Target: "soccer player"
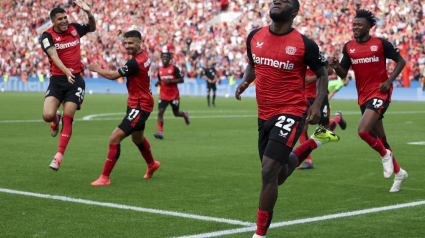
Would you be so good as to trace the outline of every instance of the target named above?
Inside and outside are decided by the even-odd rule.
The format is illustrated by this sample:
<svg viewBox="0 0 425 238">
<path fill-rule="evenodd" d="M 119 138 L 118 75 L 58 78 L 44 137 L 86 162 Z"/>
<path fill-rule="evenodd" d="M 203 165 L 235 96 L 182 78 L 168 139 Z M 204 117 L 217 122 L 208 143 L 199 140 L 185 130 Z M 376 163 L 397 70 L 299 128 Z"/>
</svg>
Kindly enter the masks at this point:
<svg viewBox="0 0 425 238">
<path fill-rule="evenodd" d="M 354 70 L 356 81 L 356 86 L 358 93 L 358 101 L 362 114 L 359 124 L 358 131 L 359 136 L 372 148 L 378 152 L 382 158 L 384 173 L 384 178 L 390 178 L 393 172 L 395 173 L 395 180 L 389 192 L 397 192 L 400 190 L 402 181 L 406 179 L 408 175 L 406 171 L 401 169 L 392 153 L 391 148 L 387 142 L 382 120 L 384 114 L 388 108 L 390 103 L 393 86 L 393 82 L 402 71 L 405 65 L 405 61 L 397 48 L 385 39 L 370 36 L 369 31 L 377 23 L 372 13 L 366 10 L 357 10 L 356 14 L 352 27 L 355 40 L 352 40 L 346 43 L 343 49 L 343 57 L 340 63 L 336 57 L 333 57 L 330 64 L 340 78 L 346 78 L 350 66 Z M 397 63 L 392 74 L 388 77 L 386 66 L 386 59 L 388 58 L 393 60 Z"/>
<path fill-rule="evenodd" d="M 216 81 L 217 83 L 219 79 L 216 71 L 213 65 L 212 64 L 207 62 L 206 64 L 207 64 L 203 71 L 202 78 L 204 78 L 207 82 L 207 97 L 208 107 L 210 107 L 210 91 L 213 90 L 213 95 L 212 104 L 215 108 L 216 89 L 217 91 L 216 85 Z"/>
<path fill-rule="evenodd" d="M 236 99 L 241 100 L 241 95 L 256 78 L 256 98 L 258 106 L 258 127 L 259 135 L 258 144 L 259 154 L 262 166 L 262 187 L 260 195 L 259 207 L 257 211 L 257 227 L 254 237 L 265 237 L 272 218 L 274 206 L 277 199 L 278 188 L 292 173 L 295 169 L 312 151 L 322 144 L 332 141 L 338 141 L 339 137 L 322 127 L 318 127 L 311 139 L 300 145 L 292 152 L 293 147 L 297 141 L 303 129 L 306 118 L 309 124 L 317 124 L 320 120 L 320 107 L 326 95 L 328 78 L 324 64 L 325 58 L 320 55 L 318 46 L 315 42 L 302 35 L 292 27 L 293 20 L 298 13 L 300 3 L 296 0 L 276 0 L 271 3 L 270 14 L 272 21 L 271 25 L 254 30 L 250 33 L 247 39 L 247 55 L 249 60 L 241 83 L 237 88 L 235 94 Z M 306 114 L 308 103 L 305 99 L 305 76 L 307 65 L 316 74 L 318 82 L 318 93 L 315 101 Z"/>
<path fill-rule="evenodd" d="M 335 116 L 332 120 L 329 119 L 330 113 L 330 108 L 329 103 L 327 95 L 323 101 L 320 109 L 321 111 L 321 119 L 319 124 L 323 126 L 323 127 L 332 131 L 336 129 L 337 123 L 344 131 L 346 128 L 346 122 L 343 117 L 341 111 L 336 111 Z M 305 84 L 305 89 L 309 105 L 311 105 L 315 102 L 317 88 L 316 85 L 316 81 L 317 77 L 312 70 L 308 68 L 306 73 Z M 298 167 L 298 169 L 313 169 L 314 167 L 310 154 L 305 160 L 304 164 Z M 300 136 L 300 143 L 303 143 L 308 140 L 308 123 L 305 123 L 304 129 Z M 326 60 L 325 64 L 328 75 L 333 74 L 333 70 L 330 66 L 328 61 Z M 308 106 L 307 110 L 310 108 Z"/>
<path fill-rule="evenodd" d="M 159 68 L 158 75 L 158 80 L 155 84 L 155 86 L 160 86 L 160 93 L 158 105 L 158 117 L 157 121 L 158 125 L 158 133 L 153 134 L 155 138 L 163 139 L 163 128 L 164 122 L 163 117 L 165 110 L 170 103 L 175 117 L 183 117 L 187 125 L 189 125 L 190 121 L 188 116 L 188 112 L 179 111 L 180 100 L 179 95 L 179 91 L 177 85 L 179 83 L 184 83 L 183 75 L 179 69 L 175 65 L 170 64 L 171 58 L 171 53 L 166 52 L 161 54 L 163 66 Z"/>
<path fill-rule="evenodd" d="M 74 1 L 81 9 L 87 13 L 89 21 L 88 25 L 84 24 L 83 25 L 74 23 L 69 24 L 65 10 L 61 8 L 55 8 L 50 12 L 50 16 L 53 26 L 48 29 L 42 34 L 40 42 L 43 50 L 49 58 L 51 75 L 50 83 L 46 92 L 43 111 L 43 119 L 47 122 L 51 124 L 50 129 L 51 134 L 54 138 L 59 132 L 59 123 L 62 117 L 62 128 L 59 139 L 59 148 L 49 167 L 57 172 L 61 164 L 65 150 L 71 137 L 73 118 L 76 110 L 80 110 L 84 98 L 85 90 L 85 82 L 80 73 L 85 70 L 81 62 L 80 40 L 85 34 L 96 30 L 95 20 L 90 7 L 80 0 Z M 63 117 L 57 110 L 62 102 Z"/>
<path fill-rule="evenodd" d="M 128 54 L 133 57 L 122 67 L 115 71 L 110 71 L 100 68 L 98 65 L 90 64 L 89 69 L 108 79 L 113 80 L 123 77 L 127 77 L 127 82 L 126 84 L 129 94 L 127 102 L 127 114 L 124 118 L 121 123 L 112 133 L 109 143 L 109 150 L 102 174 L 97 180 L 91 183 L 92 186 L 100 186 L 112 184 L 109 177 L 112 170 L 120 156 L 120 142 L 131 134 L 133 143 L 137 146 L 147 164 L 147 172 L 143 178 L 150 178 L 153 174 L 160 166 L 160 162 L 154 160 L 151 151 L 151 147 L 148 141 L 144 136 L 145 123 L 153 109 L 154 102 L 151 91 L 151 81 L 150 77 L 151 67 L 151 60 L 148 55 L 148 52 L 142 49 L 141 35 L 139 31 L 133 30 L 124 34 L 123 44 Z M 123 31 L 118 31 L 119 36 Z"/>
<path fill-rule="evenodd" d="M 330 92 L 328 96 L 328 100 L 330 100 L 335 94 L 337 92 L 344 86 L 347 86 L 349 84 L 349 80 L 347 76 L 346 78 L 342 79 L 332 80 L 329 81 L 328 90 Z"/>
</svg>

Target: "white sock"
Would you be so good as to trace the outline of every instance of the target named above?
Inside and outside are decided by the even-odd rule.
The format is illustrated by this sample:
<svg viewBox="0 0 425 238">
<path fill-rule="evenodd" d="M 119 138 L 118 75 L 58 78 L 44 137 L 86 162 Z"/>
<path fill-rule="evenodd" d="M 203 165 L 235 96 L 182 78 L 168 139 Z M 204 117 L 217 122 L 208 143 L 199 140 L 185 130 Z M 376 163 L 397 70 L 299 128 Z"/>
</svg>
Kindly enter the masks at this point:
<svg viewBox="0 0 425 238">
<path fill-rule="evenodd" d="M 310 138 L 314 140 L 317 146 L 318 147 L 322 145 L 322 142 L 319 140 L 317 140 L 313 138 Z"/>
</svg>

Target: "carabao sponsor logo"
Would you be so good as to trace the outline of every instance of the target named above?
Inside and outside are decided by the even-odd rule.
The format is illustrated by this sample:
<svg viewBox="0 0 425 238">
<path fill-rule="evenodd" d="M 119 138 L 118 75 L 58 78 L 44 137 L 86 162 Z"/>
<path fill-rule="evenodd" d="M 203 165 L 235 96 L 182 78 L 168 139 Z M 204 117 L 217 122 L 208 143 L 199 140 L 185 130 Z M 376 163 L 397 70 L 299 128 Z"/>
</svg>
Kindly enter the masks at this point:
<svg viewBox="0 0 425 238">
<path fill-rule="evenodd" d="M 73 47 L 79 44 L 79 40 L 78 38 L 74 41 L 62 44 L 56 43 L 55 46 L 56 49 L 67 49 L 65 48 Z"/>
<path fill-rule="evenodd" d="M 277 60 L 269 59 L 270 58 L 257 57 L 254 53 L 252 56 L 255 63 L 257 64 L 261 64 L 270 66 L 283 69 L 292 69 L 294 68 L 294 64 L 289 62 L 290 61 L 285 62 L 281 62 Z"/>
<path fill-rule="evenodd" d="M 364 63 L 379 62 L 379 57 L 374 56 L 372 57 L 365 58 L 355 59 L 351 58 L 352 65 L 353 64 L 360 64 Z"/>
</svg>

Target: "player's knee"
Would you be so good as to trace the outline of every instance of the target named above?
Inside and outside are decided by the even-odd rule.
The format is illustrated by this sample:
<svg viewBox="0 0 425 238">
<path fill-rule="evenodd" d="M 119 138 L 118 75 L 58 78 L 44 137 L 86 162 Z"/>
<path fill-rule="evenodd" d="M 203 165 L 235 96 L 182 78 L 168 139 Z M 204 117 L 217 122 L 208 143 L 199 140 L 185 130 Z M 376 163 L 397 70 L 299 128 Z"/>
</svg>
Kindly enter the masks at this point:
<svg viewBox="0 0 425 238">
<path fill-rule="evenodd" d="M 43 120 L 47 122 L 52 122 L 55 118 L 56 114 L 54 113 L 43 113 Z"/>
<path fill-rule="evenodd" d="M 263 184 L 267 184 L 271 183 L 276 182 L 277 178 L 279 174 L 277 169 L 275 167 L 271 166 L 263 166 L 262 171 L 262 180 Z"/>
<path fill-rule="evenodd" d="M 138 145 L 142 144 L 143 140 L 143 138 L 138 138 L 132 137 L 132 142 L 137 145 Z"/>
<path fill-rule="evenodd" d="M 117 135 L 113 134 L 112 134 L 109 141 L 110 144 L 118 144 L 122 141 L 121 140 Z"/>
</svg>

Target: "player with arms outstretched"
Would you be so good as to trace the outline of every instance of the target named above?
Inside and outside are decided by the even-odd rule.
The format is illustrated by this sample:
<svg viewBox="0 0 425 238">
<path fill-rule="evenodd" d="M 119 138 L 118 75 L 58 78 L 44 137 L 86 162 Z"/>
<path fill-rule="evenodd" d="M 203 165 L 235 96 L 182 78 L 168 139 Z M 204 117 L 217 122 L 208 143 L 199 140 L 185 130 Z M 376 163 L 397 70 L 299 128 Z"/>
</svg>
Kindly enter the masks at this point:
<svg viewBox="0 0 425 238">
<path fill-rule="evenodd" d="M 158 117 L 157 121 L 158 125 L 158 133 L 153 134 L 155 138 L 163 139 L 163 128 L 164 122 L 163 117 L 165 110 L 169 103 L 171 106 L 175 117 L 182 117 L 185 119 L 185 123 L 189 126 L 190 122 L 187 111 L 179 111 L 180 102 L 179 91 L 177 84 L 180 83 L 184 83 L 183 75 L 179 69 L 179 68 L 171 64 L 170 65 L 171 57 L 171 53 L 165 52 L 161 54 L 163 66 L 159 68 L 158 73 L 158 80 L 155 84 L 155 86 L 160 86 L 160 93 L 158 105 Z"/>
<path fill-rule="evenodd" d="M 270 14 L 272 21 L 271 25 L 252 31 L 247 38 L 247 55 L 249 60 L 241 84 L 236 88 L 235 97 L 241 101 L 241 95 L 256 78 L 256 98 L 258 106 L 258 127 L 259 135 L 258 144 L 259 154 L 262 166 L 262 187 L 260 195 L 259 207 L 257 211 L 257 229 L 253 237 L 265 237 L 273 215 L 273 210 L 278 196 L 278 185 L 283 184 L 296 168 L 314 149 L 327 142 L 340 140 L 337 135 L 319 126 L 311 138 L 291 152 L 303 129 L 306 117 L 309 124 L 318 124 L 321 116 L 320 108 L 327 91 L 328 77 L 324 64 L 325 60 L 319 51 L 317 44 L 300 33 L 292 27 L 293 20 L 297 15 L 300 6 L 298 0 L 276 0 L 271 3 Z M 305 96 L 305 76 L 308 65 L 316 75 L 318 83 L 318 91 L 316 100 L 305 115 L 308 103 Z"/>
<path fill-rule="evenodd" d="M 151 151 L 151 147 L 148 141 L 144 136 L 145 123 L 153 109 L 154 102 L 151 91 L 151 81 L 150 77 L 151 61 L 147 52 L 142 49 L 141 35 L 139 31 L 133 30 L 125 33 L 124 36 L 123 44 L 128 54 L 133 57 L 122 67 L 115 71 L 110 71 L 100 68 L 98 65 L 92 64 L 88 67 L 91 71 L 96 72 L 107 79 L 114 80 L 123 77 L 127 77 L 127 81 L 126 85 L 128 90 L 129 96 L 127 102 L 127 114 L 124 118 L 121 123 L 112 133 L 109 143 L 109 150 L 102 174 L 99 178 L 90 185 L 94 186 L 100 186 L 112 184 L 109 177 L 112 170 L 120 156 L 120 142 L 131 134 L 133 143 L 137 146 L 148 166 L 147 171 L 143 178 L 150 178 L 153 174 L 160 166 L 160 162 L 154 160 Z M 118 34 L 123 33 L 119 29 Z"/>
<path fill-rule="evenodd" d="M 377 23 L 372 13 L 366 10 L 357 10 L 353 24 L 353 32 L 355 40 L 352 40 L 346 43 L 343 49 L 343 57 L 340 62 L 336 57 L 332 59 L 330 64 L 340 78 L 346 78 L 350 66 L 354 70 L 356 81 L 356 86 L 358 93 L 358 101 L 362 114 L 358 129 L 359 136 L 375 150 L 379 153 L 382 158 L 384 173 L 384 178 L 390 178 L 394 171 L 395 174 L 394 183 L 389 192 L 397 192 L 400 190 L 402 181 L 406 179 L 408 175 L 406 171 L 401 169 L 393 155 L 390 147 L 387 142 L 382 120 L 384 114 L 388 108 L 391 101 L 391 96 L 393 88 L 393 82 L 402 71 L 405 65 L 405 61 L 397 48 L 385 39 L 370 36 L 369 31 Z M 392 74 L 388 77 L 386 66 L 386 58 L 394 60 L 397 63 Z"/>
<path fill-rule="evenodd" d="M 65 150 L 71 137 L 73 117 L 76 111 L 80 109 L 83 102 L 85 90 L 85 83 L 80 73 L 85 70 L 81 62 L 80 38 L 89 32 L 92 32 L 96 30 L 95 20 L 90 7 L 80 0 L 74 1 L 81 9 L 87 13 L 89 21 L 87 25 L 83 25 L 74 23 L 69 23 L 65 10 L 61 8 L 55 8 L 50 12 L 50 16 L 53 26 L 51 27 L 42 34 L 40 41 L 43 51 L 48 55 L 51 73 L 50 82 L 45 97 L 43 113 L 43 119 L 51 124 L 50 129 L 51 134 L 54 138 L 59 132 L 59 123 L 62 116 L 62 122 L 63 126 L 59 139 L 59 148 L 53 160 L 48 167 L 56 171 L 60 168 Z M 63 103 L 63 117 L 57 110 L 61 103 Z"/>
</svg>

